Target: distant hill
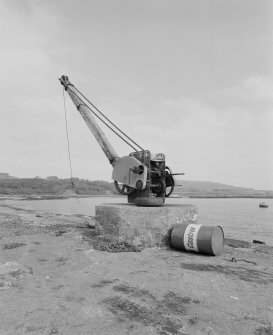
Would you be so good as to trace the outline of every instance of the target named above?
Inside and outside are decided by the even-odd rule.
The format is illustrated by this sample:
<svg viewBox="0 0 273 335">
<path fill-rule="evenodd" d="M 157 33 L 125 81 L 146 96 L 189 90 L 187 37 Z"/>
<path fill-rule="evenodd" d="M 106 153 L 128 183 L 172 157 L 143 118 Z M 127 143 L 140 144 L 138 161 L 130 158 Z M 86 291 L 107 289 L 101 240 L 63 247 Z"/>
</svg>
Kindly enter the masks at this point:
<svg viewBox="0 0 273 335">
<path fill-rule="evenodd" d="M 0 173 L 0 180 L 3 179 L 13 179 L 17 177 L 10 176 L 8 173 Z"/>
<path fill-rule="evenodd" d="M 31 178 L 13 178 L 8 175 L 7 178 L 0 178 L 0 195 L 27 195 L 31 196 L 38 195 L 61 196 L 71 196 L 75 194 L 74 189 L 76 190 L 76 194 L 81 195 L 99 195 L 116 194 L 117 192 L 113 184 L 105 181 L 91 181 L 77 178 L 73 178 L 73 186 L 70 179 L 61 179 L 55 176 L 51 176 L 45 179 L 39 177 Z"/>
<path fill-rule="evenodd" d="M 235 187 L 237 186 L 228 185 L 216 182 L 202 181 L 192 181 L 180 180 L 176 183 L 183 186 L 176 186 L 173 194 L 177 196 L 202 198 L 204 197 L 208 198 L 213 197 L 213 198 L 218 197 L 242 197 L 273 198 L 273 191 L 267 190 L 256 190 L 253 188 Z"/>
</svg>

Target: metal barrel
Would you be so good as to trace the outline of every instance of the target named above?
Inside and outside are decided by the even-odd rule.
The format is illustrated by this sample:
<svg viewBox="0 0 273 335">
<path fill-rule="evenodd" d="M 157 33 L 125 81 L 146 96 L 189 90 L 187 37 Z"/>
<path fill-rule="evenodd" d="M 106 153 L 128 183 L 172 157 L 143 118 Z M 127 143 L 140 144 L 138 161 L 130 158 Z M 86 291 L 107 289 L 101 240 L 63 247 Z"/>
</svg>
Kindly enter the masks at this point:
<svg viewBox="0 0 273 335">
<path fill-rule="evenodd" d="M 224 246 L 224 232 L 220 226 L 208 226 L 196 224 L 177 224 L 173 226 L 171 234 L 171 246 L 176 249 L 181 250 L 193 251 L 198 252 L 204 254 L 212 255 L 216 256 L 221 254 L 223 250 Z"/>
</svg>

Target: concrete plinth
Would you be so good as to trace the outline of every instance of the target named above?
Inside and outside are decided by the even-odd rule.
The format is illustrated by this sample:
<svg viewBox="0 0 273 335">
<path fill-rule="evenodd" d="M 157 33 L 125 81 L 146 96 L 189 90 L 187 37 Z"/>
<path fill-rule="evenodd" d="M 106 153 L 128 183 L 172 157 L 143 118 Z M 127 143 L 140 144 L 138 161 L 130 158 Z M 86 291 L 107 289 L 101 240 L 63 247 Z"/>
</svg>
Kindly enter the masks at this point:
<svg viewBox="0 0 273 335">
<path fill-rule="evenodd" d="M 149 247 L 166 244 L 168 239 L 167 237 L 170 229 L 174 224 L 181 223 L 196 223 L 198 218 L 196 206 L 184 204 L 166 204 L 162 207 L 140 207 L 130 204 L 109 204 L 96 205 L 96 225 L 101 228 L 106 237 L 113 241 L 121 240 L 137 246 Z"/>
</svg>

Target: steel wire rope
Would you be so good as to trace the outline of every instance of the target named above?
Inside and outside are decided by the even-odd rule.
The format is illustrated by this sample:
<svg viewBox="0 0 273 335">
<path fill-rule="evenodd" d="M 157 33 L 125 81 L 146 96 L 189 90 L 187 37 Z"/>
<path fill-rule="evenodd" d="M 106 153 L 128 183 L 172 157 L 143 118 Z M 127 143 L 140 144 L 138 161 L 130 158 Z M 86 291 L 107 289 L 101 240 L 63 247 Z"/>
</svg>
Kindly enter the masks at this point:
<svg viewBox="0 0 273 335">
<path fill-rule="evenodd" d="M 125 133 L 109 119 L 90 101 L 87 97 L 83 94 L 73 85 L 74 89 L 90 104 L 93 108 L 95 108 L 98 113 L 99 113 L 113 126 L 123 135 L 140 149 L 142 150 L 140 151 L 144 151 L 144 149 L 139 145 Z M 112 131 L 113 131 L 128 144 L 128 142 L 123 138 L 116 133 L 111 127 L 107 125 Z M 93 113 L 97 116 L 94 112 Z M 138 150 L 133 149 L 136 151 Z M 129 145 L 132 147 L 130 144 Z"/>
<path fill-rule="evenodd" d="M 76 199 L 82 216 L 84 215 L 83 212 L 82 207 L 79 200 L 77 193 L 76 187 L 73 181 L 73 171 L 72 167 L 71 154 L 70 145 L 68 128 L 67 113 L 66 105 L 65 94 L 64 93 L 65 89 L 63 87 L 63 103 L 65 115 L 65 125 L 66 133 L 67 145 L 68 155 L 70 170 L 70 177 L 72 188 L 74 192 L 75 196 Z M 86 225 L 87 224 L 89 223 L 85 221 Z"/>
<path fill-rule="evenodd" d="M 104 124 L 113 132 L 121 139 L 131 147 L 134 151 L 139 151 L 136 148 L 125 139 L 116 131 L 109 125 L 89 106 L 78 96 L 71 90 L 77 97 L 81 102 L 77 108 L 81 107 L 79 106 L 84 106 L 88 108 L 100 121 Z M 143 151 L 145 150 L 140 147 L 142 152 Z"/>
</svg>

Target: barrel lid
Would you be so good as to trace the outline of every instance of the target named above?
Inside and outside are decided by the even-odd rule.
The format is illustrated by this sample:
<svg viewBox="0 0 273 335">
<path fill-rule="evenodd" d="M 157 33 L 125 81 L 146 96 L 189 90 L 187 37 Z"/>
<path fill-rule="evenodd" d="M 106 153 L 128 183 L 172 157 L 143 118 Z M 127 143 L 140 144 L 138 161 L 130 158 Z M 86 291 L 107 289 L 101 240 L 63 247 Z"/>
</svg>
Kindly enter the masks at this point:
<svg viewBox="0 0 273 335">
<path fill-rule="evenodd" d="M 213 231 L 211 239 L 211 246 L 213 254 L 216 256 L 221 254 L 223 250 L 224 246 L 224 234 L 223 230 L 220 226 L 216 226 L 214 230 Z"/>
</svg>

